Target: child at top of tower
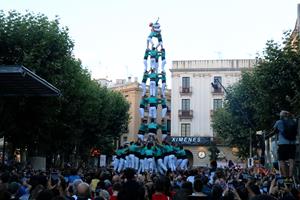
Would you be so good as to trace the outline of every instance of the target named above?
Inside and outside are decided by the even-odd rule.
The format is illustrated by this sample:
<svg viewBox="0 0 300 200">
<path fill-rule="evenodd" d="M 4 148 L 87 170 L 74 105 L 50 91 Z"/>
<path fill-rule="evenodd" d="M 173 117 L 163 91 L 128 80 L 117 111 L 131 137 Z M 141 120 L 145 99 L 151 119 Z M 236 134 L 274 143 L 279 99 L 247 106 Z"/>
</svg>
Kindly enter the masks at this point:
<svg viewBox="0 0 300 200">
<path fill-rule="evenodd" d="M 162 49 L 163 47 L 163 43 L 161 33 L 160 24 L 158 23 L 159 19 L 154 23 L 151 22 L 149 25 L 151 28 L 151 32 L 147 39 L 147 47 L 149 50 L 149 44 L 150 42 L 153 47 L 154 45 L 154 44 L 152 40 L 153 37 L 156 37 L 158 40 L 158 45 L 156 47 L 157 49 L 160 45 Z"/>
<path fill-rule="evenodd" d="M 158 22 L 158 20 L 154 23 L 151 22 L 149 25 L 149 27 L 153 28 L 150 30 L 153 32 L 160 33 L 161 32 L 160 25 Z"/>
</svg>

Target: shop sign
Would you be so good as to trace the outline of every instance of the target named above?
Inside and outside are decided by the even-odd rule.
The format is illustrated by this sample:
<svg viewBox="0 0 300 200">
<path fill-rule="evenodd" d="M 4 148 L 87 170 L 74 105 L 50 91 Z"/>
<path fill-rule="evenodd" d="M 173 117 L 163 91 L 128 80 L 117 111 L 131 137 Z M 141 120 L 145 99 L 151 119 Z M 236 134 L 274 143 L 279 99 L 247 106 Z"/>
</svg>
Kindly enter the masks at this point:
<svg viewBox="0 0 300 200">
<path fill-rule="evenodd" d="M 179 145 L 190 146 L 207 146 L 211 144 L 211 137 L 196 137 L 191 136 L 183 137 L 173 136 L 171 142 Z"/>
</svg>

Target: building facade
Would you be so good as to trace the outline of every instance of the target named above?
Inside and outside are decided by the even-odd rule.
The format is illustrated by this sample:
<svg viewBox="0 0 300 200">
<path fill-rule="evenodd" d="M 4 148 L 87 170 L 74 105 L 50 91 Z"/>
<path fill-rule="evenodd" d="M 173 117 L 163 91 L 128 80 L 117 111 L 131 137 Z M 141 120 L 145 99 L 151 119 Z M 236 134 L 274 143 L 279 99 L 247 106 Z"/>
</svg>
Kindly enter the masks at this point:
<svg viewBox="0 0 300 200">
<path fill-rule="evenodd" d="M 100 79 L 95 79 L 95 81 L 99 84 L 104 87 L 110 87 L 112 83 L 112 81 L 106 78 L 98 78 Z"/>
<path fill-rule="evenodd" d="M 214 110 L 222 107 L 224 102 L 225 92 L 222 86 L 226 88 L 237 82 L 240 78 L 243 71 L 252 69 L 257 60 L 254 59 L 242 59 L 240 60 L 199 60 L 177 61 L 173 61 L 171 70 L 172 78 L 172 89 L 171 102 L 172 112 L 171 119 L 172 123 L 171 130 L 171 135 L 177 137 L 195 137 L 212 138 L 215 136 L 211 125 L 211 120 Z M 209 163 L 208 150 L 208 146 L 200 142 L 199 145 L 187 146 L 193 155 L 193 162 L 195 166 L 206 165 Z M 218 148 L 222 150 L 220 154 L 224 154 L 227 160 L 234 159 L 231 149 L 223 147 Z"/>
<path fill-rule="evenodd" d="M 122 144 L 126 142 L 136 141 L 137 139 L 137 135 L 138 131 L 141 121 L 139 113 L 139 105 L 142 93 L 142 89 L 136 78 L 132 83 L 131 79 L 127 80 L 123 79 L 122 80 L 118 80 L 110 87 L 109 88 L 113 90 L 117 91 L 123 94 L 123 95 L 127 100 L 130 104 L 130 108 L 129 111 L 130 117 L 127 132 L 123 133 L 120 139 L 120 144 Z M 171 97 L 171 92 L 170 90 L 166 90 L 167 105 L 170 109 Z M 171 111 L 172 110 L 168 109 L 167 118 L 168 127 L 170 130 L 171 122 Z M 159 104 L 158 108 L 158 112 L 157 121 L 159 125 L 161 121 L 161 107 Z M 145 117 L 147 117 L 149 113 L 148 114 L 148 109 L 145 109 Z M 161 138 L 160 134 L 161 134 L 159 129 L 158 134 L 158 138 Z M 149 88 L 147 88 L 147 92 L 146 95 L 149 96 Z"/>
</svg>

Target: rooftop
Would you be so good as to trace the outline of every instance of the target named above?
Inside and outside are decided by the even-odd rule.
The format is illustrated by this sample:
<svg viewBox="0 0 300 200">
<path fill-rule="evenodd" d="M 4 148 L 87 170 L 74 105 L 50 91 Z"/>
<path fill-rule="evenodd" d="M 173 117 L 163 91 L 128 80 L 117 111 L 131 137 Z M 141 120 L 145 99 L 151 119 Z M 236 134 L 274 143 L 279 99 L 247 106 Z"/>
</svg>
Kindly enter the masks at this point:
<svg viewBox="0 0 300 200">
<path fill-rule="evenodd" d="M 221 59 L 217 60 L 185 60 L 173 61 L 172 64 L 172 69 L 170 69 L 171 72 L 180 71 L 239 71 L 242 69 L 248 69 L 253 67 L 256 63 L 256 59 Z"/>
<path fill-rule="evenodd" d="M 11 65 L 13 66 L 5 65 L 0 65 L 0 96 L 60 96 L 60 91 L 55 87 L 28 69 L 23 66 L 19 65 Z"/>
</svg>

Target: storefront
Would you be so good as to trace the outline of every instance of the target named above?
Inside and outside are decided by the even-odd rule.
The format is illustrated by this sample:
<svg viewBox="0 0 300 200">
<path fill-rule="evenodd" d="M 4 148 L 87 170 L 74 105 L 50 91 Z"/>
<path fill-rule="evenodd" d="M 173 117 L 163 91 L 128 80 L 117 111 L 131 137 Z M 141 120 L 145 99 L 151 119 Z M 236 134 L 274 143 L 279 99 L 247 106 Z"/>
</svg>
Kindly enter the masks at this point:
<svg viewBox="0 0 300 200">
<path fill-rule="evenodd" d="M 187 155 L 189 159 L 190 163 L 193 167 L 204 166 L 209 166 L 210 162 L 211 149 L 209 148 L 213 146 L 213 138 L 211 137 L 200 137 L 194 136 L 178 137 L 174 136 L 171 141 L 176 144 L 181 145 L 186 149 Z M 235 163 L 240 163 L 240 161 L 237 156 L 234 155 L 239 151 L 235 148 L 231 148 L 227 146 L 221 145 L 216 145 L 216 147 L 219 151 L 218 156 L 218 165 L 221 167 L 225 165 L 227 165 L 228 160 L 232 160 Z"/>
</svg>

